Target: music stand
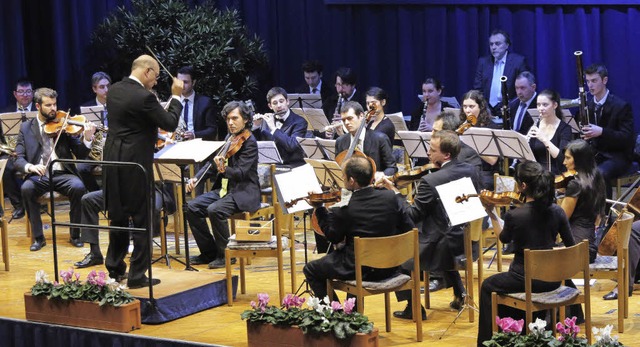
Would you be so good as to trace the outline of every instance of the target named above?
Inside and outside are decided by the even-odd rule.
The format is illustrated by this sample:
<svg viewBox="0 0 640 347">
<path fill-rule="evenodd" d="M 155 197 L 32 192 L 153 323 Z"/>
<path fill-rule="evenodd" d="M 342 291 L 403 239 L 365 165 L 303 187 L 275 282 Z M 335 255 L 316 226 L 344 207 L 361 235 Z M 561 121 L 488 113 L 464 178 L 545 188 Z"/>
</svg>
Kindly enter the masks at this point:
<svg viewBox="0 0 640 347">
<path fill-rule="evenodd" d="M 386 116 L 390 119 L 394 126 L 395 130 L 395 139 L 401 139 L 398 133 L 400 131 L 408 131 L 404 118 L 401 112 L 394 114 L 387 114 Z"/>
<path fill-rule="evenodd" d="M 323 159 L 328 160 L 331 156 L 331 154 L 325 145 L 319 141 L 321 138 L 304 138 L 296 137 L 296 139 L 303 150 L 307 158 L 314 159 Z M 335 154 L 335 144 L 333 147 Z"/>
<path fill-rule="evenodd" d="M 313 94 L 308 93 L 304 94 L 288 94 L 288 98 L 291 103 L 290 106 L 292 108 L 297 107 L 295 108 L 299 108 L 322 109 L 322 100 L 320 94 Z"/>
<path fill-rule="evenodd" d="M 163 183 L 183 183 L 182 179 L 181 170 L 179 166 L 174 164 L 166 164 L 154 163 L 153 170 L 154 168 L 154 177 L 155 181 L 159 181 Z M 164 259 L 168 267 L 171 268 L 170 259 L 173 259 L 184 265 L 186 265 L 183 261 L 169 254 L 168 253 L 166 245 L 166 229 L 165 234 L 160 236 L 164 237 L 163 238 L 161 246 L 161 256 L 153 261 L 152 259 L 152 264 L 160 260 Z"/>
<path fill-rule="evenodd" d="M 301 116 L 306 120 L 308 125 L 307 130 L 316 130 L 321 132 L 325 131 L 325 128 L 330 125 L 328 120 L 322 109 L 306 108 L 291 108 L 291 111 Z"/>
<path fill-rule="evenodd" d="M 259 154 L 258 162 L 262 164 L 282 164 L 283 162 L 278 150 L 274 141 L 257 141 L 258 145 L 258 156 Z"/>
<path fill-rule="evenodd" d="M 428 153 L 429 143 L 431 138 L 432 132 L 406 131 L 397 131 L 398 135 L 402 141 L 404 146 L 407 153 L 410 158 L 428 158 Z"/>
<path fill-rule="evenodd" d="M 85 116 L 87 120 L 96 124 L 104 125 L 106 120 L 105 112 L 105 108 L 102 104 L 97 106 L 80 106 L 80 115 Z"/>
<path fill-rule="evenodd" d="M 492 156 L 512 159 L 536 161 L 528 142 L 525 136 L 513 130 L 494 129 L 484 128 L 478 128 L 472 127 L 459 137 L 463 142 L 474 149 L 481 156 Z"/>
<path fill-rule="evenodd" d="M 0 124 L 3 130 L 4 135 L 18 135 L 20 130 L 20 125 L 21 123 L 34 118 L 37 116 L 37 111 L 31 111 L 27 112 L 14 112 L 4 113 L 0 114 Z"/>
<path fill-rule="evenodd" d="M 571 114 L 570 110 L 566 109 L 562 109 L 562 113 L 564 122 L 568 124 L 571 128 L 573 134 L 580 134 L 581 130 L 575 118 L 575 116 Z M 534 122 L 534 124 L 538 124 L 539 118 L 539 111 L 534 108 L 526 110 L 532 118 Z"/>
<path fill-rule="evenodd" d="M 214 152 L 224 145 L 225 141 L 203 141 L 199 138 L 194 140 L 186 141 L 166 145 L 162 150 L 154 154 L 154 162 L 161 163 L 176 164 L 180 169 L 180 181 L 182 185 L 181 193 L 183 204 L 183 211 L 187 209 L 185 186 L 184 188 L 186 166 L 202 162 L 213 156 Z M 181 216 L 183 220 L 186 266 L 185 270 L 198 271 L 190 265 L 189 254 L 188 229 L 188 223 L 185 215 Z"/>
</svg>

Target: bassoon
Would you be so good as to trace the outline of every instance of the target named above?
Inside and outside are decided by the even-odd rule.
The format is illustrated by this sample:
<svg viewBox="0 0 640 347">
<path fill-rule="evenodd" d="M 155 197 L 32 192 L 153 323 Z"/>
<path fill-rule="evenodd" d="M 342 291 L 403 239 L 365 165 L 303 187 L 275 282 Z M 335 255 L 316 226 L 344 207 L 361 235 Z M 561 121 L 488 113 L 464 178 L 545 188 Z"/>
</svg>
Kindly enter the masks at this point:
<svg viewBox="0 0 640 347">
<path fill-rule="evenodd" d="M 579 101 L 580 103 L 578 115 L 576 120 L 580 129 L 585 125 L 591 124 L 588 113 L 586 102 L 586 95 L 584 85 L 584 76 L 582 60 L 583 51 L 575 51 L 574 54 L 576 57 L 578 86 L 579 90 Z"/>
<path fill-rule="evenodd" d="M 508 95 L 507 78 L 506 76 L 501 76 L 500 79 L 501 83 L 502 103 L 503 128 L 503 129 L 508 130 L 512 130 L 510 118 L 510 113 L 508 105 L 509 101 Z"/>
</svg>

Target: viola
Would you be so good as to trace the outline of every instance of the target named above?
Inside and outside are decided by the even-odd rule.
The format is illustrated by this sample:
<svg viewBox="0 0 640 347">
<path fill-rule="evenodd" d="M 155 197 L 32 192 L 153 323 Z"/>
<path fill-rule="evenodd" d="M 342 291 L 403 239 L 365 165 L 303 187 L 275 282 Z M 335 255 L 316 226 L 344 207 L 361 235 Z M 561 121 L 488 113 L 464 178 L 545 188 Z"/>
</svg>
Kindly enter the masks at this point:
<svg viewBox="0 0 640 347">
<path fill-rule="evenodd" d="M 45 123 L 43 131 L 50 137 L 55 137 L 62 131 L 63 131 L 71 135 L 77 135 L 84 130 L 84 128 L 87 122 L 86 117 L 82 115 L 77 115 L 69 118 L 69 112 L 57 111 L 55 118 L 50 120 Z M 101 125 L 97 125 L 96 130 L 106 131 L 109 129 Z"/>
<path fill-rule="evenodd" d="M 308 200 L 310 204 L 315 205 L 313 204 L 318 204 L 333 203 L 341 201 L 341 190 L 331 189 L 332 190 L 324 191 L 321 193 L 309 193 L 307 196 L 294 199 L 284 204 L 286 208 L 290 208 L 298 202 L 302 200 Z"/>
<path fill-rule="evenodd" d="M 469 198 L 478 197 L 483 205 L 510 205 L 511 203 L 520 204 L 525 203 L 525 197 L 522 193 L 510 192 L 496 193 L 492 191 L 488 190 L 483 190 L 478 194 L 464 194 L 455 198 L 456 203 L 462 203 L 469 200 Z"/>
<path fill-rule="evenodd" d="M 397 173 L 387 178 L 394 183 L 397 188 L 403 188 L 412 182 L 418 180 L 425 175 L 431 172 L 435 171 L 439 169 L 435 164 L 429 163 L 410 170 L 403 171 Z"/>
<path fill-rule="evenodd" d="M 473 126 L 477 125 L 477 117 L 474 115 L 468 115 L 464 123 L 461 124 L 455 131 L 458 135 L 462 135 L 464 132 Z"/>
<path fill-rule="evenodd" d="M 566 188 L 569 182 L 573 180 L 577 176 L 577 172 L 574 170 L 569 170 L 559 175 L 555 176 L 554 183 L 555 188 L 557 189 Z"/>
</svg>

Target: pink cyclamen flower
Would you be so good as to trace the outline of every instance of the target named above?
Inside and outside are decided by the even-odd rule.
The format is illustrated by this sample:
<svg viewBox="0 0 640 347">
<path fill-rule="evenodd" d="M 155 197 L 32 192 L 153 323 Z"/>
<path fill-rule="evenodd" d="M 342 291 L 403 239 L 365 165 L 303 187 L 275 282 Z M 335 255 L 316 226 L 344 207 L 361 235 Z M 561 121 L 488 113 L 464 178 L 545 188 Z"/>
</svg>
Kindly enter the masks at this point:
<svg viewBox="0 0 640 347">
<path fill-rule="evenodd" d="M 509 317 L 502 318 L 496 317 L 496 322 L 500 329 L 505 333 L 521 333 L 522 329 L 524 325 L 524 320 L 522 319 L 517 321 Z"/>
<path fill-rule="evenodd" d="M 351 314 L 355 306 L 356 298 L 352 298 L 354 297 L 350 298 L 349 298 L 345 301 L 343 309 L 346 314 Z"/>
<path fill-rule="evenodd" d="M 342 309 L 342 305 L 337 301 L 333 301 L 332 303 L 331 301 L 331 308 L 333 311 L 337 311 Z"/>
</svg>

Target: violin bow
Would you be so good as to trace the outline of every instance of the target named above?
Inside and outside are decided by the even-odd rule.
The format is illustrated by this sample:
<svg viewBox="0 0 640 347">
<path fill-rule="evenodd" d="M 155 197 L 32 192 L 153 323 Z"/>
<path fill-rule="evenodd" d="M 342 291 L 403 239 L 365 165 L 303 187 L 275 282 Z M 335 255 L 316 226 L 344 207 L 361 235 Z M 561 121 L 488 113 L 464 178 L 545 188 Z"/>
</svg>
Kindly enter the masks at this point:
<svg viewBox="0 0 640 347">
<path fill-rule="evenodd" d="M 62 126 L 58 135 L 57 135 L 55 140 L 52 146 L 51 152 L 49 156 L 49 157 L 44 165 L 46 171 L 48 167 L 52 157 L 55 152 L 55 149 L 63 131 L 67 124 L 68 119 L 70 114 L 70 108 L 66 113 Z M 40 176 L 40 180 L 41 180 L 43 176 Z"/>
</svg>

